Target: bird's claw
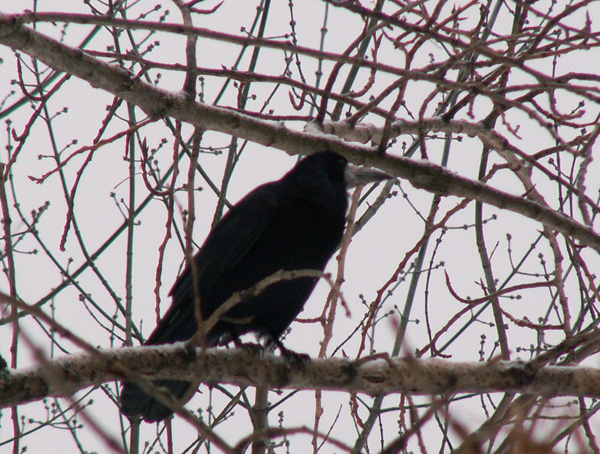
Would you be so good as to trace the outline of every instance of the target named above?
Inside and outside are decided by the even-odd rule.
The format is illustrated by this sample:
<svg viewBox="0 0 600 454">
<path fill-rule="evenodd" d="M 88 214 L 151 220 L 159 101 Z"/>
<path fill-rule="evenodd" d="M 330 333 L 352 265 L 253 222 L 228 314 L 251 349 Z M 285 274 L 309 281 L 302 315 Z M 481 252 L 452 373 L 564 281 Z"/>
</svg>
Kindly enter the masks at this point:
<svg viewBox="0 0 600 454">
<path fill-rule="evenodd" d="M 265 349 L 263 345 L 254 343 L 240 343 L 236 345 L 240 350 L 246 351 L 255 356 L 260 357 L 264 356 Z"/>
<path fill-rule="evenodd" d="M 298 367 L 304 368 L 311 362 L 311 358 L 308 354 L 295 352 L 289 349 L 280 350 L 282 355 L 289 363 L 291 365 L 300 366 Z"/>
</svg>

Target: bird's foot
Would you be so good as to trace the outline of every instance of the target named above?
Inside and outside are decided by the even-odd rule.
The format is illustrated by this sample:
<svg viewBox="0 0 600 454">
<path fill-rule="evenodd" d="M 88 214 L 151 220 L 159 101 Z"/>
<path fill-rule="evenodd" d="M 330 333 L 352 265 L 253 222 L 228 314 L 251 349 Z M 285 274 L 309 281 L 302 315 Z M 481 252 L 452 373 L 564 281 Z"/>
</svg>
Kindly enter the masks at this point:
<svg viewBox="0 0 600 454">
<path fill-rule="evenodd" d="M 236 342 L 235 344 L 237 348 L 241 350 L 246 351 L 250 353 L 255 356 L 260 357 L 264 356 L 265 351 L 265 347 L 263 345 L 255 343 L 248 343 Z"/>
<path fill-rule="evenodd" d="M 304 368 L 310 363 L 311 359 L 309 355 L 304 353 L 300 353 L 290 350 L 286 348 L 280 343 L 278 343 L 277 346 L 279 349 L 281 354 L 291 365 L 295 365 Z"/>
<path fill-rule="evenodd" d="M 303 368 L 307 366 L 311 362 L 311 358 L 309 354 L 295 352 L 287 349 L 281 355 L 286 358 L 290 364 L 299 366 Z"/>
</svg>

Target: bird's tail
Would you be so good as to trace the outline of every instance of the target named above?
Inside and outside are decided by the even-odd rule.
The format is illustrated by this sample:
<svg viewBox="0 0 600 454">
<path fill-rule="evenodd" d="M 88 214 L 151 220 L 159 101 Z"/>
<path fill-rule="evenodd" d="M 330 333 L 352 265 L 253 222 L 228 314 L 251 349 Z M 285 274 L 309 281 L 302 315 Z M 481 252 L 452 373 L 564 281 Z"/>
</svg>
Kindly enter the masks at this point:
<svg viewBox="0 0 600 454">
<path fill-rule="evenodd" d="M 141 416 L 145 421 L 150 422 L 162 421 L 173 414 L 173 410 L 146 393 L 136 385 L 132 383 L 125 383 L 122 389 L 120 403 L 122 413 L 130 419 L 137 416 Z M 179 401 L 185 402 L 191 395 L 190 390 L 194 391 L 192 383 L 184 381 L 168 380 L 160 380 L 153 382 L 154 385 L 164 387 L 171 393 L 173 397 Z"/>
<path fill-rule="evenodd" d="M 148 422 L 153 422 L 162 421 L 173 414 L 173 410 L 160 402 L 133 383 L 125 382 L 123 385 L 120 398 L 120 407 L 123 414 L 130 419 L 138 416 Z M 200 382 L 193 383 L 185 381 L 175 380 L 157 380 L 152 383 L 157 386 L 165 387 L 172 395 L 172 397 L 183 405 L 190 399 L 198 387 Z M 208 347 L 212 347 L 218 344 L 219 336 L 210 332 L 206 339 Z"/>
</svg>

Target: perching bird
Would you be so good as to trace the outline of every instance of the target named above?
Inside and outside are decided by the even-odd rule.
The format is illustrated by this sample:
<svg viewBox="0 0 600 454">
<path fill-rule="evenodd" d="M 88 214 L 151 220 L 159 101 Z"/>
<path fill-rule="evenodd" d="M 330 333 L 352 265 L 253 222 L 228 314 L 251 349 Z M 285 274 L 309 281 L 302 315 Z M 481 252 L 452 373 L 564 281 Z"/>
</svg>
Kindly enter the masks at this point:
<svg viewBox="0 0 600 454">
<path fill-rule="evenodd" d="M 248 289 L 261 280 L 281 270 L 323 270 L 342 239 L 348 202 L 346 190 L 358 185 L 392 178 L 381 172 L 349 166 L 345 158 L 333 152 L 325 151 L 310 155 L 302 160 L 280 180 L 262 185 L 235 204 L 210 233 L 194 259 L 194 266 L 186 268 L 171 290 L 172 304 L 145 344 L 154 345 L 186 341 L 196 334 L 197 324 L 194 306 L 194 288 L 198 291 L 202 316 L 205 320 L 235 292 Z M 312 276 L 273 283 L 258 295 L 243 301 L 228 312 L 206 335 L 206 346 L 216 346 L 223 337 L 235 340 L 244 333 L 255 332 L 271 340 L 285 352 L 278 339 L 300 312 L 318 280 Z M 160 421 L 171 415 L 172 410 L 145 393 L 133 383 L 125 383 L 121 395 L 121 410 L 128 417 L 140 416 L 147 421 Z M 155 384 L 164 386 L 179 400 L 184 402 L 191 397 L 197 386 L 185 381 L 157 380 Z"/>
</svg>

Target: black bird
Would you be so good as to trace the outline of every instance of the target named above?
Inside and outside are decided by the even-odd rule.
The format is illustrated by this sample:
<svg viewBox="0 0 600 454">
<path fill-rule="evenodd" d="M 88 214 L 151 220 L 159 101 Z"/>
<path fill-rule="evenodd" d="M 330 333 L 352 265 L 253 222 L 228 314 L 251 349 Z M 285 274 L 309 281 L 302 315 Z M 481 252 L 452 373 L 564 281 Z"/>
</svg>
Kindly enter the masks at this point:
<svg viewBox="0 0 600 454">
<path fill-rule="evenodd" d="M 236 204 L 213 229 L 194 258 L 194 267 L 188 266 L 177 280 L 170 293 L 173 303 L 144 345 L 156 345 L 188 340 L 197 332 L 197 325 L 194 308 L 194 288 L 198 291 L 202 317 L 206 319 L 235 292 L 249 288 L 261 280 L 281 270 L 323 270 L 340 243 L 343 233 L 348 202 L 346 189 L 362 184 L 392 178 L 382 172 L 350 166 L 345 158 L 333 152 L 326 151 L 313 154 L 303 159 L 280 180 L 262 185 L 251 192 Z M 287 352 L 278 339 L 300 312 L 318 280 L 312 276 L 274 283 L 257 296 L 247 299 L 230 310 L 206 335 L 206 346 L 215 346 L 224 338 L 236 340 L 244 333 L 255 332 L 279 346 L 283 354 Z M 160 421 L 171 415 L 173 411 L 145 393 L 133 383 L 125 383 L 121 395 L 121 410 L 128 417 L 140 416 L 147 421 Z M 198 385 L 183 381 L 159 380 L 154 383 L 168 388 L 175 398 L 183 402 L 190 398 Z"/>
</svg>

